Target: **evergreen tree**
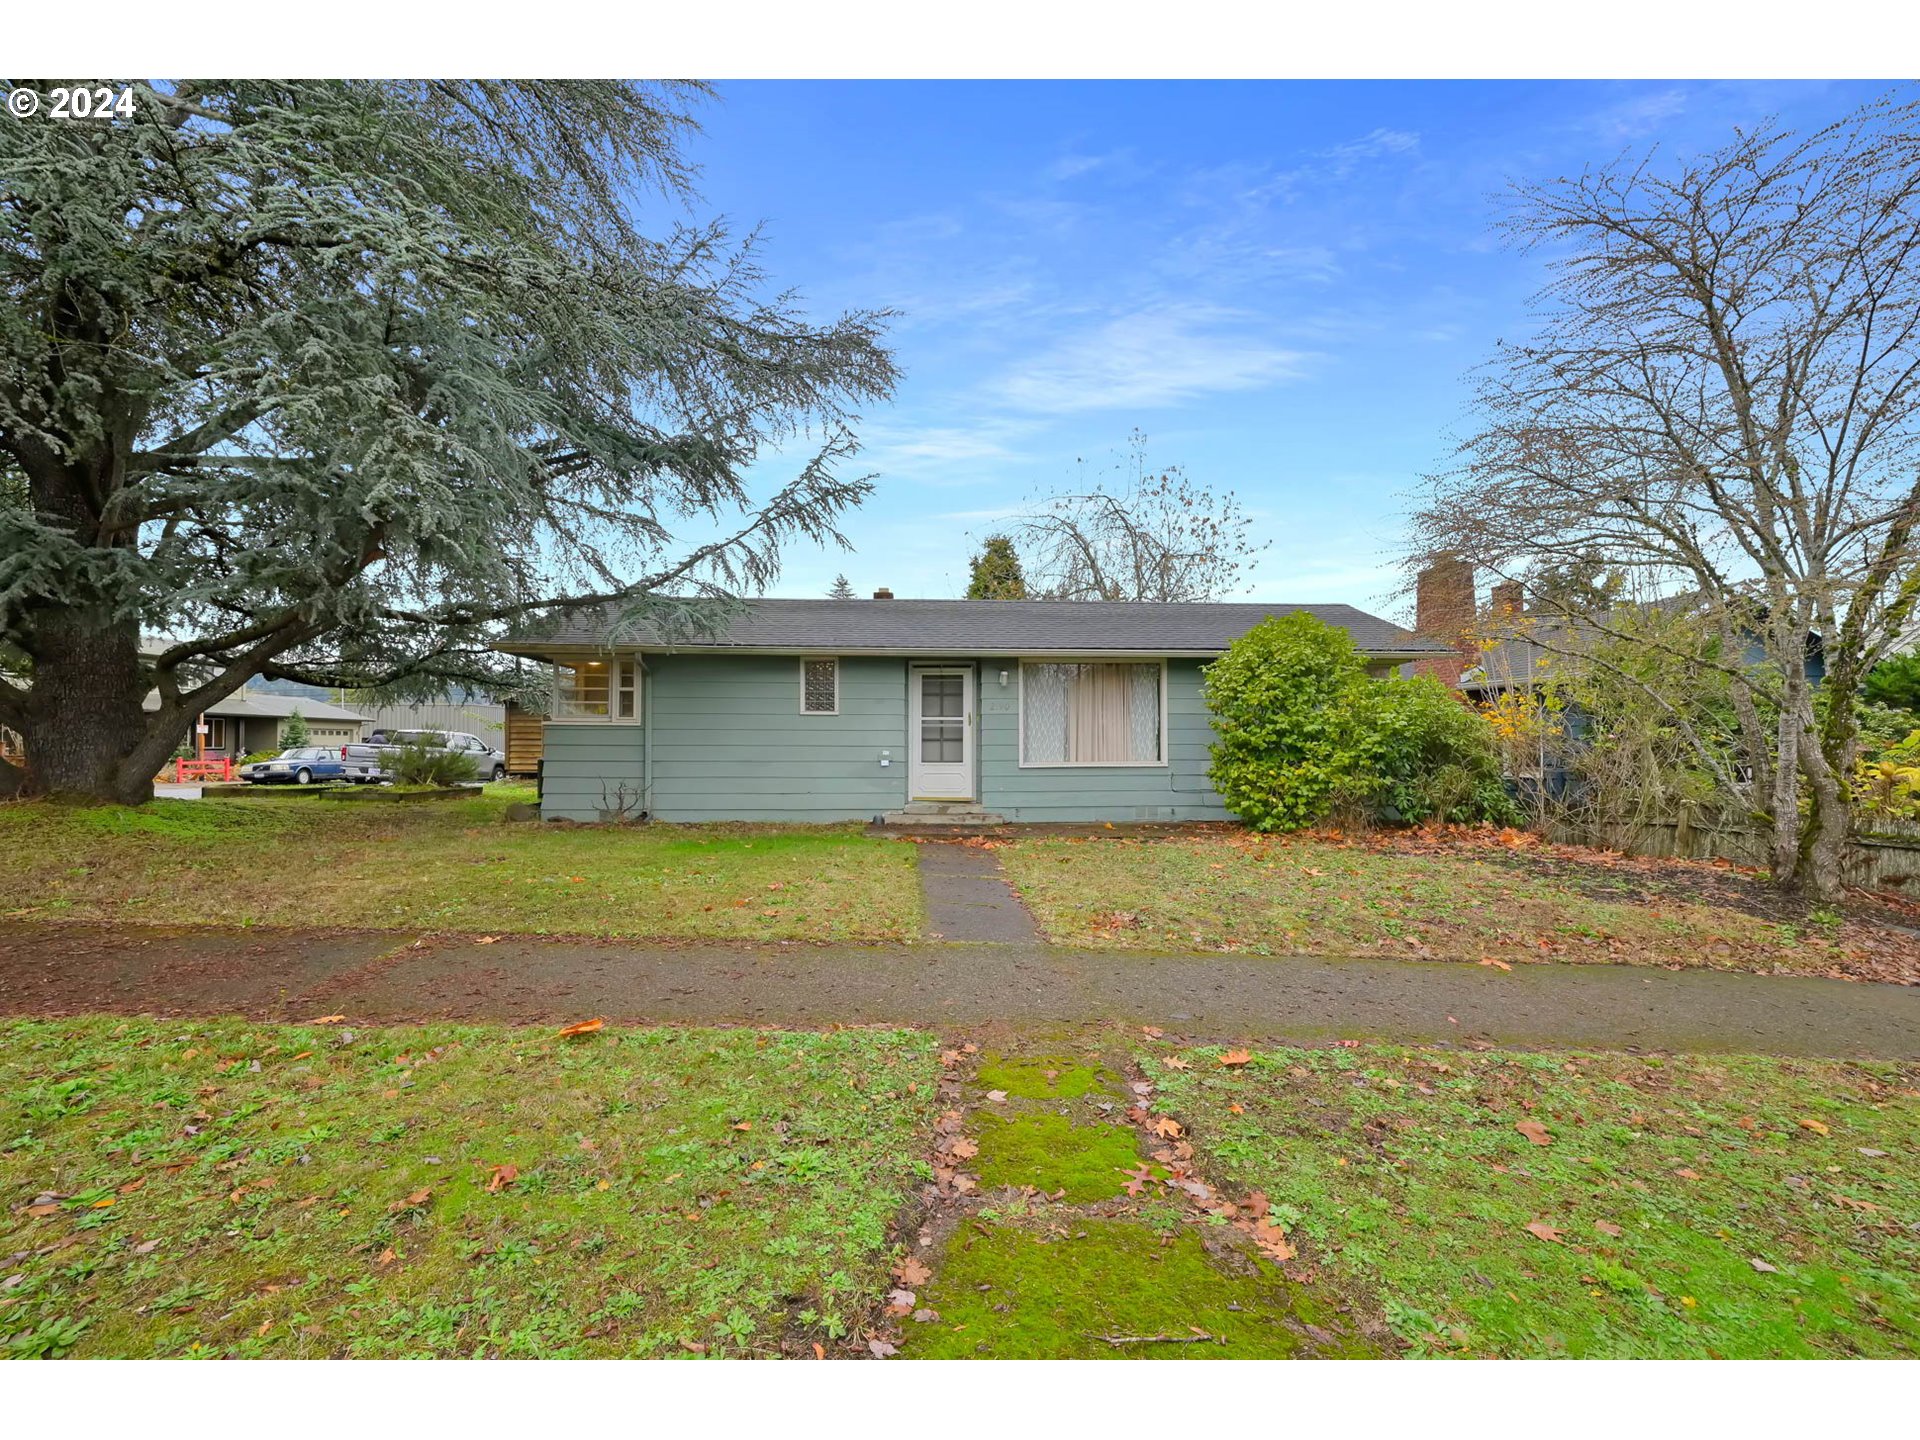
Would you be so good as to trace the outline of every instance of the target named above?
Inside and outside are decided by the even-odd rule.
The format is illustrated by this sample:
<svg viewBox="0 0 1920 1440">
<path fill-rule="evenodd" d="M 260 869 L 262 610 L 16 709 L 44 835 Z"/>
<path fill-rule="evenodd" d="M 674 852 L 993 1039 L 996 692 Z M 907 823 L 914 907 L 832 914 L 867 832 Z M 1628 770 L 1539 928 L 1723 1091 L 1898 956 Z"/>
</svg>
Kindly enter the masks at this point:
<svg viewBox="0 0 1920 1440">
<path fill-rule="evenodd" d="M 1003 534 L 986 536 L 981 551 L 972 558 L 970 583 L 964 596 L 968 599 L 1026 599 L 1028 593 L 1021 561 L 1010 537 Z"/>
<path fill-rule="evenodd" d="M 297 706 L 291 712 L 282 730 L 281 740 L 284 748 L 294 748 L 307 746 L 310 742 L 310 731 L 306 720 Z"/>
<path fill-rule="evenodd" d="M 850 600 L 855 598 L 855 593 L 845 574 L 837 575 L 828 593 L 829 598 L 840 600 Z"/>
<path fill-rule="evenodd" d="M 456 685 L 510 689 L 513 670 L 491 647 L 508 626 L 532 631 L 591 605 L 609 607 L 608 623 L 681 623 L 773 579 L 785 544 L 839 540 L 838 519 L 872 488 L 845 470 L 853 408 L 892 389 L 882 314 L 858 312 L 817 324 L 765 281 L 755 241 L 679 219 L 689 195 L 682 145 L 704 87 L 603 81 L 135 81 L 133 116 L 108 123 L 0 122 L 0 657 L 0 724 L 25 737 L 25 770 L 0 762 L 0 788 L 138 802 L 194 717 L 256 677 L 423 697 Z M 772 437 L 817 433 L 820 447 L 764 499 L 745 479 Z M 663 199 L 660 234 L 642 228 L 649 198 Z"/>
</svg>

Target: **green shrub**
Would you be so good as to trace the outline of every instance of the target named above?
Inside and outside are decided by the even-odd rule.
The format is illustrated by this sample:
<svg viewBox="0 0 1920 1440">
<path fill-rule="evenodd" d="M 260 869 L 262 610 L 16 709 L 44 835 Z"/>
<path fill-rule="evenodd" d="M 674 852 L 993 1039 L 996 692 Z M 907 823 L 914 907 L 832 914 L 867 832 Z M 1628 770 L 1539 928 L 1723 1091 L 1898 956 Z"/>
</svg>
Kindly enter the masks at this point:
<svg viewBox="0 0 1920 1440">
<path fill-rule="evenodd" d="M 1347 769 L 1343 753 L 1350 728 L 1352 696 L 1366 681 L 1364 666 L 1347 633 L 1302 612 L 1260 623 L 1205 670 L 1206 693 L 1216 732 L 1211 777 L 1227 808 L 1259 830 L 1293 829 L 1323 818 Z"/>
<path fill-rule="evenodd" d="M 479 776 L 474 760 L 467 754 L 436 747 L 422 741 L 400 746 L 388 759 L 387 767 L 394 781 L 402 785 L 422 785 L 442 788 L 473 781 Z"/>
<path fill-rule="evenodd" d="M 309 725 L 297 706 L 291 712 L 281 730 L 281 742 L 283 747 L 288 749 L 304 747 L 311 744 Z"/>
<path fill-rule="evenodd" d="M 1503 785 L 1492 726 L 1439 682 L 1426 678 L 1371 680 L 1347 632 L 1301 612 L 1255 626 L 1206 671 L 1206 692 L 1217 735 L 1210 775 L 1227 808 L 1258 830 L 1297 829 L 1333 816 L 1356 823 L 1420 823 L 1428 820 L 1513 822 L 1518 815 Z"/>
<path fill-rule="evenodd" d="M 1901 709 L 1910 712 L 1920 712 L 1920 651 L 1890 657 L 1877 664 L 1868 674 L 1862 687 L 1863 698 L 1871 704 Z"/>
<path fill-rule="evenodd" d="M 1494 731 L 1485 717 L 1434 678 L 1415 676 L 1365 684 L 1355 705 L 1367 722 L 1357 727 L 1351 785 L 1369 785 L 1376 818 L 1391 822 L 1416 824 L 1436 819 L 1460 823 L 1488 820 L 1513 823 L 1518 817 L 1502 779 L 1499 752 Z"/>
</svg>

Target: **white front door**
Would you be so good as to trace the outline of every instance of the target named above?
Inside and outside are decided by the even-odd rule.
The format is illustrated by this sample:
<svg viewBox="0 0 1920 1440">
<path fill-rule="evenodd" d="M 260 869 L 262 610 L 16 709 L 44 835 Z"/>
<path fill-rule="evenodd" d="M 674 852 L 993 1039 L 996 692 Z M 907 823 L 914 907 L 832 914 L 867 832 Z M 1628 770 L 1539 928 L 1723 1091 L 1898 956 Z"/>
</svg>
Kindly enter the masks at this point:
<svg viewBox="0 0 1920 1440">
<path fill-rule="evenodd" d="M 910 671 L 909 800 L 968 801 L 975 799 L 973 761 L 974 670 L 970 667 L 912 667 Z"/>
</svg>

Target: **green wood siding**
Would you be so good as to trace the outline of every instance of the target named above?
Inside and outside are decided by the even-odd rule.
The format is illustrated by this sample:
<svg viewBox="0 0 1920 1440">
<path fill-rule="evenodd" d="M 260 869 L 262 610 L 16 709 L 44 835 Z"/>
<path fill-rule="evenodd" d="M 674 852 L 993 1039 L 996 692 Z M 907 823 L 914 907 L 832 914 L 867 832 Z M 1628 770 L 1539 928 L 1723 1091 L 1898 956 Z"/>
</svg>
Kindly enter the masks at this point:
<svg viewBox="0 0 1920 1440">
<path fill-rule="evenodd" d="M 817 822 L 866 819 L 907 803 L 908 662 L 902 658 L 841 657 L 838 715 L 805 715 L 800 710 L 800 664 L 794 656 L 648 655 L 642 713 L 650 729 L 652 789 L 644 806 L 661 821 L 758 820 Z M 1206 778 L 1212 734 L 1200 688 L 1200 662 L 1175 660 L 1168 664 L 1168 764 L 1160 767 L 1073 767 L 1020 769 L 1018 762 L 1018 678 L 1012 661 L 993 659 L 979 663 L 976 786 L 980 805 L 1015 821 L 1214 820 L 1228 818 Z M 543 815 L 591 822 L 624 781 L 636 793 L 644 782 L 646 757 L 640 725 L 547 725 Z M 997 684 L 1000 669 L 1010 671 L 1006 688 Z"/>
<path fill-rule="evenodd" d="M 905 803 L 906 664 L 902 659 L 842 657 L 839 667 L 838 714 L 802 714 L 800 661 L 797 657 L 682 655 L 648 656 L 654 812 L 662 820 L 775 820 L 817 822 L 867 819 Z M 892 764 L 880 764 L 881 751 L 887 751 Z"/>
<path fill-rule="evenodd" d="M 980 768 L 981 804 L 1013 821 L 1225 820 L 1229 817 L 1207 778 L 1213 734 L 1201 689 L 1201 661 L 1169 660 L 1167 667 L 1167 766 L 1134 768 L 1113 766 L 1020 768 L 1019 761 L 1019 678 L 1012 663 L 990 659 L 981 665 Z M 1009 671 L 1004 689 L 997 681 L 1000 669 Z"/>
<path fill-rule="evenodd" d="M 544 727 L 544 759 L 541 809 L 543 818 L 563 818 L 580 821 L 598 821 L 603 809 L 616 808 L 627 799 L 629 813 L 646 807 L 645 800 L 634 801 L 644 790 L 644 751 L 642 726 L 635 724 L 597 723 L 549 724 Z"/>
</svg>

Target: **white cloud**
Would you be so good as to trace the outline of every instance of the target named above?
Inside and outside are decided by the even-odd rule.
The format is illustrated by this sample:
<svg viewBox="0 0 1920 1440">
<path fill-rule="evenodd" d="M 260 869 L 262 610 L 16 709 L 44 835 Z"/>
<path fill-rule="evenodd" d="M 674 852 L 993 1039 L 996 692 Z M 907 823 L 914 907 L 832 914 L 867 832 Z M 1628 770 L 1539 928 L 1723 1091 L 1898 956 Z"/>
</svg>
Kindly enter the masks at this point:
<svg viewBox="0 0 1920 1440">
<path fill-rule="evenodd" d="M 861 455 L 864 462 L 890 468 L 929 462 L 939 463 L 1009 458 L 1013 453 L 1005 442 L 1012 434 L 1004 428 L 972 429 L 957 427 L 929 427 L 894 436 L 890 433 L 870 437 Z"/>
<path fill-rule="evenodd" d="M 1086 155 L 1077 154 L 1063 156 L 1048 167 L 1047 177 L 1056 181 L 1071 180 L 1099 169 L 1109 164 L 1113 157 L 1105 155 Z"/>
<path fill-rule="evenodd" d="M 1650 133 L 1686 109 L 1689 98 L 1683 89 L 1671 88 L 1632 97 L 1603 109 L 1589 118 L 1585 126 L 1606 137 L 1618 140 L 1634 139 Z"/>
<path fill-rule="evenodd" d="M 1212 305 L 1172 303 L 1145 308 L 1063 341 L 1021 363 L 989 388 L 997 400 L 1015 409 L 1041 414 L 1166 406 L 1204 394 L 1257 389 L 1300 377 L 1311 355 L 1274 344 L 1246 313 Z"/>
<path fill-rule="evenodd" d="M 1009 519 L 1027 513 L 1029 507 L 1017 504 L 1003 506 L 946 512 L 929 516 L 930 520 L 962 523 L 966 524 Z"/>
<path fill-rule="evenodd" d="M 1360 162 L 1370 159 L 1409 153 L 1418 149 L 1420 138 L 1417 132 L 1377 128 L 1360 138 L 1333 146 L 1321 152 L 1321 157 L 1329 162 L 1334 176 L 1341 177 L 1348 175 Z"/>
</svg>

